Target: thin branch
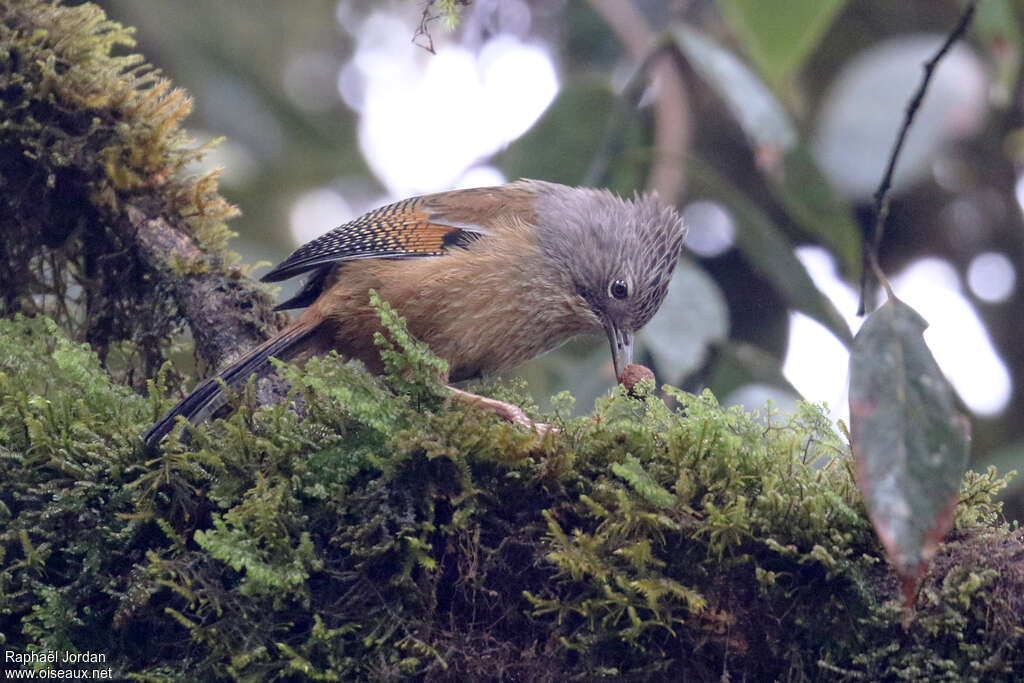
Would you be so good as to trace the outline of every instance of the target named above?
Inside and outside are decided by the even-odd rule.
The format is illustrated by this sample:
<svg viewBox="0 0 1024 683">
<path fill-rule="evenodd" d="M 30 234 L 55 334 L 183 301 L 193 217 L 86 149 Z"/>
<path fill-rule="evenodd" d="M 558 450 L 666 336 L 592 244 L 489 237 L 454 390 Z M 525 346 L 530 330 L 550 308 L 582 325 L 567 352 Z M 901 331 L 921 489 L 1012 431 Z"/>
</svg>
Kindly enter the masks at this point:
<svg viewBox="0 0 1024 683">
<path fill-rule="evenodd" d="M 877 252 L 873 250 L 868 255 L 869 262 L 868 264 L 874 277 L 883 287 L 886 293 L 887 299 L 891 301 L 896 298 L 890 283 L 884 273 L 878 261 Z"/>
<path fill-rule="evenodd" d="M 874 211 L 875 219 L 871 239 L 865 243 L 861 284 L 861 294 L 858 315 L 865 315 L 867 311 L 869 290 L 873 290 L 872 276 L 876 277 L 885 287 L 891 297 L 891 290 L 878 264 L 878 253 L 884 233 L 885 226 L 889 212 L 891 199 L 890 192 L 894 170 L 907 135 L 925 95 L 933 75 L 939 63 L 954 45 L 965 33 L 970 24 L 976 9 L 977 0 L 972 0 L 965 9 L 957 23 L 935 55 L 924 63 L 922 81 L 907 106 L 903 123 L 891 152 L 886 169 L 879 186 L 874 195 Z"/>
<path fill-rule="evenodd" d="M 413 35 L 412 42 L 423 49 L 432 54 L 436 55 L 433 38 L 431 34 L 429 24 L 437 20 L 440 15 L 432 15 L 429 10 L 433 4 L 433 0 L 431 0 L 424 6 L 419 25 Z"/>
<path fill-rule="evenodd" d="M 429 24 L 443 17 L 451 22 L 458 12 L 460 7 L 468 7 L 473 0 L 449 0 L 440 14 L 432 14 L 431 10 L 438 0 L 426 0 L 421 16 L 420 23 L 413 35 L 412 42 L 432 54 L 436 54 L 434 43 Z"/>
</svg>

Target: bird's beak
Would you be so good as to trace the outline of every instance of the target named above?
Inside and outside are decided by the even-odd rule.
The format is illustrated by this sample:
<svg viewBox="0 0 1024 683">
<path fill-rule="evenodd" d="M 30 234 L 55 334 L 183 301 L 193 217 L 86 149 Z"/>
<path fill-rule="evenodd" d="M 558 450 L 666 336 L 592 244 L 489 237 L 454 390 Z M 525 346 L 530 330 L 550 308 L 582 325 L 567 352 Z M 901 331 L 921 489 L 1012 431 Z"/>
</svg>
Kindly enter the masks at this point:
<svg viewBox="0 0 1024 683">
<path fill-rule="evenodd" d="M 626 366 L 632 363 L 633 345 L 633 333 L 619 328 L 612 323 L 608 323 L 605 328 L 610 342 L 612 357 L 616 379 L 620 379 Z"/>
</svg>

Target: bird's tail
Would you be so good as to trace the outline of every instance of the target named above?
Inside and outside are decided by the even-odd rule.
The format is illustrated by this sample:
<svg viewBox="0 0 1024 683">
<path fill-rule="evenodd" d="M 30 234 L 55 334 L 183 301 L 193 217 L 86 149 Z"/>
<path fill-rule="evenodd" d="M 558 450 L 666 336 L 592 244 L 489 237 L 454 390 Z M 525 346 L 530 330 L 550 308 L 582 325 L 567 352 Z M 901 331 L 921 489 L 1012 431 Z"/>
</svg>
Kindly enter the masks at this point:
<svg viewBox="0 0 1024 683">
<path fill-rule="evenodd" d="M 316 326 L 300 325 L 288 328 L 248 353 L 214 377 L 204 380 L 188 395 L 151 427 L 142 437 L 147 447 L 154 447 L 176 424 L 179 415 L 185 418 L 195 425 L 207 419 L 227 402 L 221 388 L 220 380 L 233 389 L 238 389 L 251 375 L 264 376 L 274 368 L 268 360 L 273 357 L 286 362 L 292 360 L 306 350 L 308 343 L 318 332 Z"/>
</svg>

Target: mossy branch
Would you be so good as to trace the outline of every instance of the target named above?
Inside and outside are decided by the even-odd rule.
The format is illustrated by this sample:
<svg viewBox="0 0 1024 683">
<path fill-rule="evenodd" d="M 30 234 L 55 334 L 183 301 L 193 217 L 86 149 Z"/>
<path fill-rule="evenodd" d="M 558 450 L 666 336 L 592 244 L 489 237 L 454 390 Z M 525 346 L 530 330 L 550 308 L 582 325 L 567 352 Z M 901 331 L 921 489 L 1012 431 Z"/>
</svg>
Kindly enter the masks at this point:
<svg viewBox="0 0 1024 683">
<path fill-rule="evenodd" d="M 246 270 L 225 247 L 230 233 L 224 223 L 238 212 L 218 195 L 215 170 L 195 179 L 183 176 L 185 166 L 199 159 L 207 148 L 192 141 L 180 126 L 191 110 L 191 100 L 137 55 L 116 55 L 134 44 L 131 30 L 107 19 L 100 8 L 88 3 L 73 7 L 37 0 L 11 0 L 0 5 L 0 225 L 0 314 L 47 314 L 78 339 L 89 342 L 111 368 L 121 368 L 129 382 L 139 386 L 157 370 L 182 330 L 191 330 L 197 355 L 210 366 L 217 366 L 234 353 L 264 340 L 277 322 L 267 290 L 243 276 Z"/>
<path fill-rule="evenodd" d="M 924 583 L 915 622 L 903 629 L 898 582 L 883 559 L 852 480 L 849 454 L 818 408 L 803 405 L 793 416 L 755 415 L 673 389 L 674 410 L 653 396 L 640 401 L 621 390 L 598 402 L 593 416 L 559 420 L 560 430 L 543 438 L 437 394 L 436 359 L 412 342 L 399 317 L 387 321 L 394 362 L 387 378 L 370 377 L 334 355 L 282 369 L 308 408 L 301 419 L 287 403 L 257 408 L 248 390 L 230 418 L 198 426 L 189 445 L 173 440 L 152 460 L 137 439 L 160 397 L 142 398 L 111 380 L 90 348 L 69 341 L 52 321 L 37 317 L 0 321 L 0 629 L 8 648 L 104 652 L 117 677 L 159 678 L 171 670 L 195 680 L 302 677 L 329 680 L 478 678 L 675 680 L 682 669 L 694 680 L 720 680 L 722 670 L 753 680 L 840 678 L 1010 680 L 1019 672 L 1024 639 L 1018 627 L 1024 584 L 1018 531 L 1002 522 L 995 495 L 1004 482 L 992 472 L 971 474 L 963 485 L 955 530 Z M 505 386 L 506 399 L 525 399 L 514 387 Z"/>
</svg>

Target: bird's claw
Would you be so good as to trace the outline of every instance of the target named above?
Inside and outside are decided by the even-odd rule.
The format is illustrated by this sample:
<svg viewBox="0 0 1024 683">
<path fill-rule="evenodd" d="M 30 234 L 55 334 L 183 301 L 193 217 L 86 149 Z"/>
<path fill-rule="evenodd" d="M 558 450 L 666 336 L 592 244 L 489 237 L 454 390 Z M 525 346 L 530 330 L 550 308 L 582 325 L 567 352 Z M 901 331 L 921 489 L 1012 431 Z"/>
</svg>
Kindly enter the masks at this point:
<svg viewBox="0 0 1024 683">
<path fill-rule="evenodd" d="M 490 410 L 509 422 L 526 426 L 542 436 L 548 433 L 559 432 L 558 428 L 553 425 L 534 421 L 518 406 L 508 402 L 486 397 L 449 386 L 449 390 L 453 392 L 454 396 L 460 400 Z"/>
</svg>

